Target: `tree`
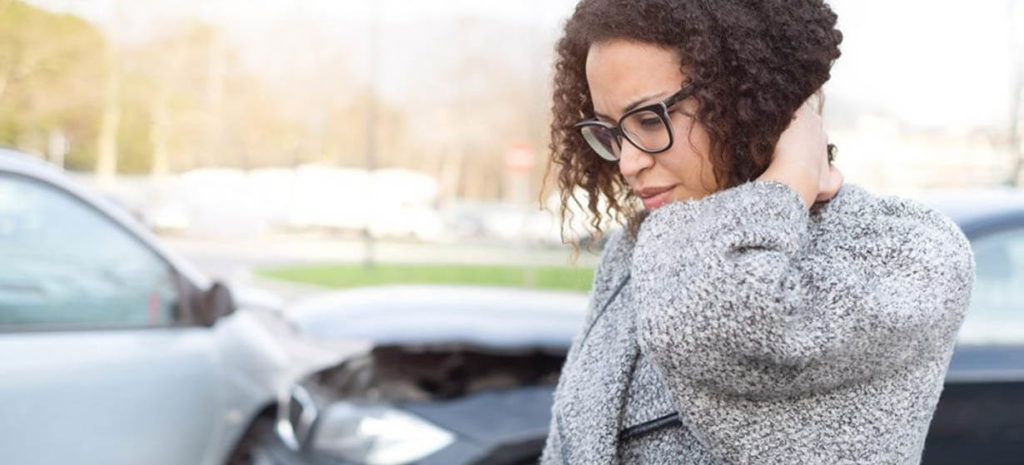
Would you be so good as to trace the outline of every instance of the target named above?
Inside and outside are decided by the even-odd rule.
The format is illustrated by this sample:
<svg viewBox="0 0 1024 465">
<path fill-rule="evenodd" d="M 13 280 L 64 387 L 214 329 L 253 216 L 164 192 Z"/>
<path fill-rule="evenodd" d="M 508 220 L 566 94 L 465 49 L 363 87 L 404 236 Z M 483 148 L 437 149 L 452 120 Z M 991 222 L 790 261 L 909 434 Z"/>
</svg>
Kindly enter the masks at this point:
<svg viewBox="0 0 1024 465">
<path fill-rule="evenodd" d="M 72 15 L 49 13 L 16 0 L 0 3 L 0 143 L 13 146 L 29 152 L 43 153 L 50 134 L 55 131 L 63 132 L 69 144 L 68 165 L 75 167 L 86 167 L 92 164 L 95 153 L 95 143 L 104 93 L 105 70 L 100 52 L 108 47 L 100 33 L 88 23 Z"/>
<path fill-rule="evenodd" d="M 1009 126 L 1009 149 L 1012 160 L 1012 167 L 1008 181 L 1011 186 L 1020 187 L 1024 179 L 1024 152 L 1022 152 L 1022 125 L 1024 125 L 1024 81 L 1024 2 L 1017 0 L 1011 0 L 1008 5 L 1011 36 L 1012 70 L 1014 74 L 1012 79 L 1010 105 L 1011 110 Z"/>
</svg>

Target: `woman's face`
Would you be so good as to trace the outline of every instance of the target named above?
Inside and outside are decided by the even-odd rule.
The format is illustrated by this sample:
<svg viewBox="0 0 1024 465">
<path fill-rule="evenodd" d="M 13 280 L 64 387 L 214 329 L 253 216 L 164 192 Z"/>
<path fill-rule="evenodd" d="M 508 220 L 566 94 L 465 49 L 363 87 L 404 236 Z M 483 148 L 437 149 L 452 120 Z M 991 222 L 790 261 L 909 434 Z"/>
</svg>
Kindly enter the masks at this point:
<svg viewBox="0 0 1024 465">
<path fill-rule="evenodd" d="M 622 142 L 619 170 L 633 191 L 642 200 L 646 210 L 653 210 L 672 201 L 704 197 L 717 189 L 709 157 L 709 140 L 706 130 L 686 114 L 695 114 L 696 102 L 690 97 L 668 109 L 674 141 L 669 150 L 656 154 L 645 153 L 626 141 Z M 586 64 L 586 75 L 597 118 L 614 124 L 630 109 L 664 100 L 680 89 L 686 77 L 680 69 L 680 62 L 673 50 L 652 44 L 622 40 L 612 40 L 593 44 L 590 48 Z"/>
</svg>

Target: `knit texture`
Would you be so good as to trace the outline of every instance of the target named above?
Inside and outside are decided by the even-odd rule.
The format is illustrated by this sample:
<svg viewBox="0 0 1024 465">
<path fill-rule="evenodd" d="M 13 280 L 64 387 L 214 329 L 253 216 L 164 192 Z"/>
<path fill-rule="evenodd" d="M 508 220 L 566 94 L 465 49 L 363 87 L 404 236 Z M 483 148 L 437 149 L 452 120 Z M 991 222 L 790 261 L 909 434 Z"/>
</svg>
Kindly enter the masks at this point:
<svg viewBox="0 0 1024 465">
<path fill-rule="evenodd" d="M 610 239 L 595 277 L 592 300 L 583 331 L 574 339 L 556 390 L 551 429 L 541 464 L 679 463 L 684 464 L 918 464 L 927 430 L 942 387 L 957 332 L 967 309 L 974 278 L 974 259 L 967 239 L 946 216 L 903 197 L 880 197 L 847 182 L 832 200 L 808 210 L 794 190 L 777 181 L 754 181 L 695 200 L 671 203 L 649 214 L 635 239 L 618 232 Z M 617 432 L 641 419 L 660 417 L 678 411 L 683 425 L 620 444 Z"/>
</svg>

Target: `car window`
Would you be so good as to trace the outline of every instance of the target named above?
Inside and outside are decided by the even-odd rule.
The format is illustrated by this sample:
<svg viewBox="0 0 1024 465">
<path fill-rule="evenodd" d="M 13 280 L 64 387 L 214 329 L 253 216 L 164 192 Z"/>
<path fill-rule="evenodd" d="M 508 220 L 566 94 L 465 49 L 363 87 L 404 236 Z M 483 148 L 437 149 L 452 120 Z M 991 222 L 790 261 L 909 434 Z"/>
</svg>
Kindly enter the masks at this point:
<svg viewBox="0 0 1024 465">
<path fill-rule="evenodd" d="M 1024 227 L 987 234 L 972 240 L 976 263 L 976 276 L 970 308 L 959 334 L 959 343 L 968 345 L 1009 344 L 1024 344 Z"/>
<path fill-rule="evenodd" d="M 19 176 L 0 176 L 0 311 L 0 327 L 76 327 L 159 326 L 174 322 L 177 314 L 178 293 L 173 269 L 153 251 L 102 213 L 67 193 L 50 185 Z"/>
</svg>

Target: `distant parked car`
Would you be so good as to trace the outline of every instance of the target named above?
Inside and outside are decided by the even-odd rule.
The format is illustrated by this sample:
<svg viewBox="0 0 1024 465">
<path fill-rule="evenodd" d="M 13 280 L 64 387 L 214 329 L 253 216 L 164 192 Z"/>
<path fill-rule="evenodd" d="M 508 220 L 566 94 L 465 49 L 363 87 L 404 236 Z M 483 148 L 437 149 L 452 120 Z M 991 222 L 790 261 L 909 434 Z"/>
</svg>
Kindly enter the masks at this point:
<svg viewBox="0 0 1024 465">
<path fill-rule="evenodd" d="M 541 292 L 420 286 L 359 289 L 309 301 L 289 313 L 304 330 L 326 340 L 365 339 L 375 343 L 371 351 L 308 377 L 283 394 L 278 411 L 277 438 L 267 438 L 273 464 L 531 464 L 539 457 L 547 430 L 554 385 L 571 339 L 581 323 L 586 297 L 566 295 L 556 298 Z M 924 451 L 923 465 L 978 463 L 989 465 L 1019 465 L 1024 454 L 1024 195 L 1010 193 L 923 199 L 952 217 L 970 238 L 977 260 L 977 278 L 972 306 L 965 320 Z"/>
<path fill-rule="evenodd" d="M 940 196 L 934 195 L 920 199 L 952 217 L 971 241 L 976 261 L 976 277 L 971 306 L 959 334 L 957 345 L 924 450 L 923 465 L 937 465 L 973 463 L 991 465 L 1018 465 L 1024 462 L 1024 191 L 1016 190 L 957 192 Z"/>
<path fill-rule="evenodd" d="M 170 251 L 126 213 L 38 159 L 8 150 L 0 150 L 0 355 L 0 462 L 7 464 L 170 465 L 205 465 L 262 463 L 253 440 L 272 420 L 277 393 L 307 373 L 346 355 L 341 348 L 329 354 L 308 343 L 273 307 L 272 299 L 254 299 L 255 293 L 234 293 L 222 284 L 211 281 Z"/>
<path fill-rule="evenodd" d="M 282 393 L 277 423 L 278 438 L 273 441 L 272 464 L 371 464 L 375 465 L 420 464 L 524 464 L 536 462 L 547 435 L 553 391 L 571 338 L 581 327 L 588 299 L 585 294 L 500 288 L 445 286 L 389 286 L 343 291 L 310 300 L 288 310 L 289 317 L 309 335 L 326 340 L 363 340 L 373 342 L 372 350 L 310 376 Z"/>
</svg>

